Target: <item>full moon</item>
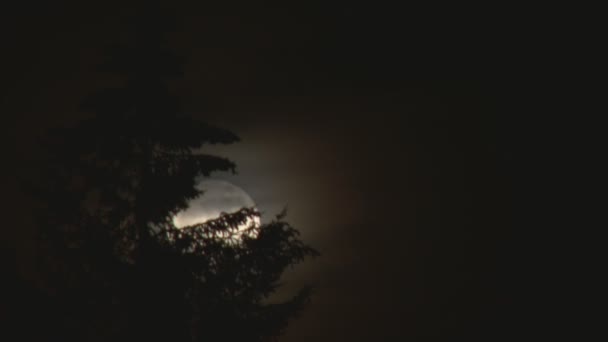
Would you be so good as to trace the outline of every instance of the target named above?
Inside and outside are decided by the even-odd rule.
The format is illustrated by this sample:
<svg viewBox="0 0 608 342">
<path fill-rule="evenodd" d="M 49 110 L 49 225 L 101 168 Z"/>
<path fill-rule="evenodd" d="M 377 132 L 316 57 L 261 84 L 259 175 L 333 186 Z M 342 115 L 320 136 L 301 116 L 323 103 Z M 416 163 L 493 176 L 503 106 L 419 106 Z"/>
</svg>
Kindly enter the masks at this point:
<svg viewBox="0 0 608 342">
<path fill-rule="evenodd" d="M 237 186 L 226 181 L 218 180 L 203 180 L 196 187 L 204 192 L 200 196 L 190 201 L 187 209 L 178 213 L 173 219 L 174 225 L 179 228 L 196 224 L 203 223 L 209 220 L 219 218 L 222 213 L 233 213 L 245 207 L 250 208 L 255 207 L 255 203 L 251 197 L 242 189 Z M 240 230 L 247 228 L 252 224 L 259 225 L 259 218 L 255 217 L 239 227 Z"/>
</svg>

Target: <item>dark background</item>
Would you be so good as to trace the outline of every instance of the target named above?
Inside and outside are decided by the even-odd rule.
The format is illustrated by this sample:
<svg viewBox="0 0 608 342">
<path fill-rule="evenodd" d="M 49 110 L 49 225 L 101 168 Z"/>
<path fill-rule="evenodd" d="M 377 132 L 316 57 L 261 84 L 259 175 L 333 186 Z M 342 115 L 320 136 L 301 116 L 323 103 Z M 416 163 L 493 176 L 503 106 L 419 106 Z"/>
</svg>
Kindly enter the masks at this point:
<svg viewBox="0 0 608 342">
<path fill-rule="evenodd" d="M 550 164 L 569 146 L 558 142 L 554 128 L 563 121 L 551 111 L 567 102 L 553 99 L 558 80 L 568 77 L 560 50 L 563 40 L 573 40 L 568 19 L 547 8 L 473 7 L 423 8 L 376 2 L 358 4 L 333 2 L 277 5 L 253 3 L 227 5 L 173 6 L 180 25 L 171 34 L 173 45 L 187 60 L 184 79 L 175 85 L 185 107 L 198 117 L 232 129 L 244 139 L 237 148 L 222 150 L 239 164 L 240 176 L 234 180 L 270 211 L 288 202 L 292 220 L 306 239 L 321 250 L 323 257 L 287 274 L 287 288 L 308 282 L 318 285 L 312 305 L 288 329 L 285 341 L 387 340 L 446 341 L 458 338 L 489 341 L 533 340 L 569 333 L 574 327 L 557 323 L 558 310 L 566 304 L 549 275 L 561 274 L 569 259 L 559 257 L 547 237 L 558 233 L 557 224 L 548 236 L 546 226 L 568 219 L 546 198 L 568 189 L 566 185 L 555 186 L 558 175 Z M 10 6 L 2 13 L 2 116 L 5 142 L 3 192 L 8 204 L 2 239 L 9 266 L 30 282 L 35 282 L 28 203 L 15 181 L 21 169 L 36 159 L 36 138 L 49 128 L 69 124 L 83 117 L 77 106 L 84 95 L 110 81 L 95 71 L 105 45 L 123 35 L 122 14 L 137 12 L 139 8 L 94 1 L 76 6 L 57 1 L 42 7 Z"/>
</svg>

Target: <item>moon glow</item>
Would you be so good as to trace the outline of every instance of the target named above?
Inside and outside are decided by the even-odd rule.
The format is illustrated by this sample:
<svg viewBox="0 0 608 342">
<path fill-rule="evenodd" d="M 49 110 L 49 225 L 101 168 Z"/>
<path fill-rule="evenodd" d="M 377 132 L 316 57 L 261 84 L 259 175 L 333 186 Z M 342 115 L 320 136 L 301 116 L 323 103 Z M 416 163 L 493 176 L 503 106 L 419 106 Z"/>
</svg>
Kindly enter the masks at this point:
<svg viewBox="0 0 608 342">
<path fill-rule="evenodd" d="M 180 212 L 173 218 L 174 225 L 179 228 L 196 224 L 203 223 L 209 220 L 219 218 L 222 213 L 232 213 L 237 211 L 244 207 L 250 208 L 255 207 L 255 203 L 251 197 L 242 189 L 237 186 L 226 181 L 218 180 L 204 180 L 197 185 L 198 189 L 204 191 L 201 195 L 189 202 L 187 209 Z M 253 224 L 260 225 L 259 218 L 255 217 L 250 220 L 238 228 L 242 230 Z"/>
</svg>

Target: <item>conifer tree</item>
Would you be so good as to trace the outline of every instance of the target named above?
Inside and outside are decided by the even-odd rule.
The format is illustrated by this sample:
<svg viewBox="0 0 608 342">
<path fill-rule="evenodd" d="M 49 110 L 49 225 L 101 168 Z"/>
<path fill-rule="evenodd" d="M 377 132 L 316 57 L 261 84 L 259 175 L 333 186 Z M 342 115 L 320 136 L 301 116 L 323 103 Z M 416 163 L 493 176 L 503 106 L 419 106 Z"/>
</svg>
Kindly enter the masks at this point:
<svg viewBox="0 0 608 342">
<path fill-rule="evenodd" d="M 94 115 L 74 126 L 60 131 L 47 141 L 48 159 L 39 183 L 32 186 L 40 200 L 38 223 L 40 228 L 47 290 L 55 328 L 47 334 L 52 339 L 87 341 L 263 341 L 275 339 L 309 299 L 311 288 L 305 288 L 284 303 L 269 303 L 268 298 L 276 291 L 283 270 L 318 252 L 300 240 L 298 231 L 284 221 L 284 212 L 270 223 L 259 225 L 252 224 L 243 232 L 242 225 L 260 214 L 253 208 L 245 208 L 214 220 L 177 229 L 172 219 L 190 200 L 202 194 L 195 186 L 195 178 L 217 171 L 234 171 L 236 165 L 228 159 L 213 155 L 196 153 L 199 147 L 209 144 L 231 144 L 240 140 L 230 131 L 197 121 L 185 114 L 169 85 L 171 80 L 180 76 L 182 62 L 173 52 L 164 36 L 160 16 L 145 16 L 136 21 L 131 39 L 110 49 L 102 70 L 116 74 L 122 80 L 118 86 L 99 90 L 84 101 L 82 109 Z"/>
</svg>

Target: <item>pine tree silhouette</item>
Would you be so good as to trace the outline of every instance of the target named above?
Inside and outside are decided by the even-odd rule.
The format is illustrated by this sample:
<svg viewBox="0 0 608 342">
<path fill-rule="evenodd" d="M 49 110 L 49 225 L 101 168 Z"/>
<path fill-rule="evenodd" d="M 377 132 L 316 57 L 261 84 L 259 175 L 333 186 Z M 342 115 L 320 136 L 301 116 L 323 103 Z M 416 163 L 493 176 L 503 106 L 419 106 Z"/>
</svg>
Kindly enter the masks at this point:
<svg viewBox="0 0 608 342">
<path fill-rule="evenodd" d="M 201 193 L 195 187 L 196 176 L 209 176 L 212 172 L 235 170 L 235 163 L 222 157 L 193 152 L 205 144 L 232 144 L 240 139 L 229 131 L 197 121 L 184 114 L 177 99 L 169 90 L 169 81 L 181 74 L 181 62 L 168 46 L 160 16 L 148 15 L 135 22 L 132 39 L 112 47 L 102 69 L 117 75 L 124 81 L 118 86 L 101 90 L 84 100 L 83 109 L 96 115 L 72 127 L 58 131 L 46 142 L 48 157 L 39 183 L 30 185 L 39 200 L 38 221 L 41 233 L 40 254 L 44 256 L 40 266 L 44 273 L 46 306 L 53 317 L 47 317 L 52 328 L 40 335 L 51 340 L 80 341 L 274 341 L 310 298 L 310 288 L 304 288 L 290 300 L 270 305 L 267 300 L 276 290 L 284 269 L 318 253 L 299 239 L 299 232 L 284 221 L 284 212 L 267 224 L 249 226 L 245 232 L 239 231 L 243 224 L 259 214 L 254 208 L 246 208 L 211 221 L 177 229 L 171 218 Z"/>
</svg>

